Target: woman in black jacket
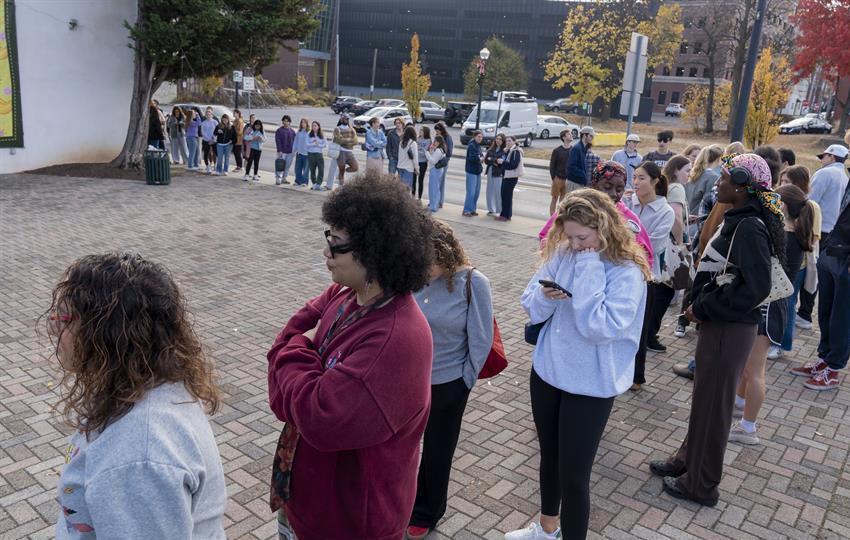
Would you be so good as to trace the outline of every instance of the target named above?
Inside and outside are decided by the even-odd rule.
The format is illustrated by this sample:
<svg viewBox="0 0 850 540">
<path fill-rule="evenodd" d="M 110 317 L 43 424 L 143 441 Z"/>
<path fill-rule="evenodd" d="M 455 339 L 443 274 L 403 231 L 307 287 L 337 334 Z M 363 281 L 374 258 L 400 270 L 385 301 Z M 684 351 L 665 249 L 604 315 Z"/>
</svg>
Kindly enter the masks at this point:
<svg viewBox="0 0 850 540">
<path fill-rule="evenodd" d="M 736 388 L 762 321 L 761 304 L 771 292 L 771 255 L 775 255 L 783 262 L 785 258 L 785 235 L 779 197 L 771 189 L 771 174 L 766 162 L 754 153 L 726 157 L 717 184 L 717 201 L 730 204 L 722 225 L 708 243 L 698 267 L 692 290 L 692 302 L 685 313 L 689 320 L 701 324 L 696 351 L 696 370 L 688 432 L 678 452 L 668 459 L 650 462 L 650 471 L 664 477 L 663 490 L 675 498 L 687 499 L 712 507 L 718 502 L 724 455 L 731 425 Z"/>
</svg>

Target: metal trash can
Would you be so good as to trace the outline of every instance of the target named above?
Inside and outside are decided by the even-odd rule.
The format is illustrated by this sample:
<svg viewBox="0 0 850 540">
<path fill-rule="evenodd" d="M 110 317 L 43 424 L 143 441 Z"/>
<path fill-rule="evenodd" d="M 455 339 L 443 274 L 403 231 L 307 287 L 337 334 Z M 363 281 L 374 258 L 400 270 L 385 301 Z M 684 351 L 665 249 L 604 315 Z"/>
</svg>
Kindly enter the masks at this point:
<svg viewBox="0 0 850 540">
<path fill-rule="evenodd" d="M 144 153 L 144 163 L 146 183 L 149 185 L 169 185 L 171 180 L 170 169 L 170 164 L 167 151 L 163 150 L 146 150 Z"/>
</svg>

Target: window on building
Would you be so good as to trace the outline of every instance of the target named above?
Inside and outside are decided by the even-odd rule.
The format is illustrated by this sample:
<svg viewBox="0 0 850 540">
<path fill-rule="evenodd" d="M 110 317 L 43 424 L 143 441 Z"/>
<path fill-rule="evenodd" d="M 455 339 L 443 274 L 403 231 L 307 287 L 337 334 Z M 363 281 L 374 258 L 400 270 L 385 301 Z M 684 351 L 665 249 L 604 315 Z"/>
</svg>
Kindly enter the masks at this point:
<svg viewBox="0 0 850 540">
<path fill-rule="evenodd" d="M 691 67 L 689 71 L 689 77 L 697 77 L 698 75 L 698 68 L 696 67 Z"/>
<path fill-rule="evenodd" d="M 706 78 L 710 78 L 712 75 L 711 69 L 707 67 L 703 69 L 703 77 Z"/>
<path fill-rule="evenodd" d="M 682 54 L 686 54 L 688 51 L 688 46 L 687 42 L 682 42 L 680 45 L 680 53 Z"/>
<path fill-rule="evenodd" d="M 670 76 L 671 74 L 671 70 L 669 66 L 664 66 L 663 69 L 663 75 L 666 76 Z"/>
<path fill-rule="evenodd" d="M 702 43 L 700 42 L 696 42 L 694 45 L 693 52 L 694 54 L 698 54 L 702 52 Z"/>
<path fill-rule="evenodd" d="M 678 92 L 672 92 L 671 97 L 671 103 L 680 103 L 680 93 Z"/>
<path fill-rule="evenodd" d="M 684 75 L 684 67 L 677 67 L 676 70 L 676 76 L 679 77 L 683 77 Z"/>
<path fill-rule="evenodd" d="M 665 105 L 666 103 L 667 92 L 663 90 L 658 92 L 657 104 L 660 105 Z"/>
</svg>

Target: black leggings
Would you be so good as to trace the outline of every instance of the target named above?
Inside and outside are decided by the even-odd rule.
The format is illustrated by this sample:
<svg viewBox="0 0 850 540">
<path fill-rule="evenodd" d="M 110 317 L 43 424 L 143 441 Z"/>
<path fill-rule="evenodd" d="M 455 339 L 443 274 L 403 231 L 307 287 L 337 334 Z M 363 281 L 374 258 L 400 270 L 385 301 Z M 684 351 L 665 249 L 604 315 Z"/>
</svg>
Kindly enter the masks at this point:
<svg viewBox="0 0 850 540">
<path fill-rule="evenodd" d="M 216 143 L 210 143 L 206 141 L 202 141 L 202 147 L 203 159 L 206 166 L 215 166 L 216 162 Z"/>
<path fill-rule="evenodd" d="M 425 174 L 427 170 L 428 164 L 427 162 L 419 162 L 418 187 L 418 199 L 422 198 L 423 189 Z M 412 185 L 412 196 L 417 197 L 417 178 L 414 177 Z"/>
<path fill-rule="evenodd" d="M 657 336 L 660 329 L 663 318 L 675 295 L 675 291 L 670 287 L 661 283 L 649 282 L 649 288 L 653 289 L 652 294 L 652 301 L 649 306 L 650 314 L 648 322 L 649 326 L 647 336 L 649 343 L 653 343 L 657 340 Z"/>
<path fill-rule="evenodd" d="M 639 345 L 635 358 L 635 368 L 633 378 L 633 383 L 638 384 L 643 384 L 646 382 L 645 377 L 645 364 L 647 352 L 647 344 L 648 334 L 650 330 L 650 322 L 655 290 L 651 285 L 651 283 L 647 283 L 647 292 L 645 306 L 645 310 L 643 318 L 643 323 Z"/>
<path fill-rule="evenodd" d="M 253 162 L 254 173 L 255 177 L 257 174 L 259 162 L 262 151 L 257 149 L 252 148 L 245 167 L 245 175 L 250 174 L 250 169 Z"/>
<path fill-rule="evenodd" d="M 243 165 L 243 149 L 242 145 L 235 146 L 235 144 L 232 148 L 236 164 L 236 169 L 241 169 Z"/>
<path fill-rule="evenodd" d="M 586 539 L 590 509 L 590 479 L 593 462 L 614 402 L 614 398 L 598 398 L 568 393 L 545 383 L 532 368 L 530 385 L 532 410 L 540 448 L 540 465 L 539 472 L 541 507 L 542 514 L 549 516 L 560 515 L 561 537 L 569 540 Z"/>
</svg>

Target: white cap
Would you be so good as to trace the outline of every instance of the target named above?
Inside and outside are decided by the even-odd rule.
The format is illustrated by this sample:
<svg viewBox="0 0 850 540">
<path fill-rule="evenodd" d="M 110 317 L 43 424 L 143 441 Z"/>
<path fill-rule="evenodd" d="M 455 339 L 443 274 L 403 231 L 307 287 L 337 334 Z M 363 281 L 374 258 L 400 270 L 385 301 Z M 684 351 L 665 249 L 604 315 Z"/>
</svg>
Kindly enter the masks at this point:
<svg viewBox="0 0 850 540">
<path fill-rule="evenodd" d="M 631 134 L 627 136 L 626 141 L 628 142 L 632 141 L 636 142 L 640 142 L 640 138 L 639 135 L 635 134 Z"/>
<path fill-rule="evenodd" d="M 820 158 L 825 154 L 830 154 L 839 158 L 846 158 L 850 152 L 848 152 L 848 148 L 842 145 L 838 144 L 833 144 L 828 147 L 825 151 L 816 157 Z"/>
<path fill-rule="evenodd" d="M 586 134 L 595 135 L 595 130 L 590 126 L 585 126 L 580 129 L 580 134 L 582 135 Z"/>
</svg>

